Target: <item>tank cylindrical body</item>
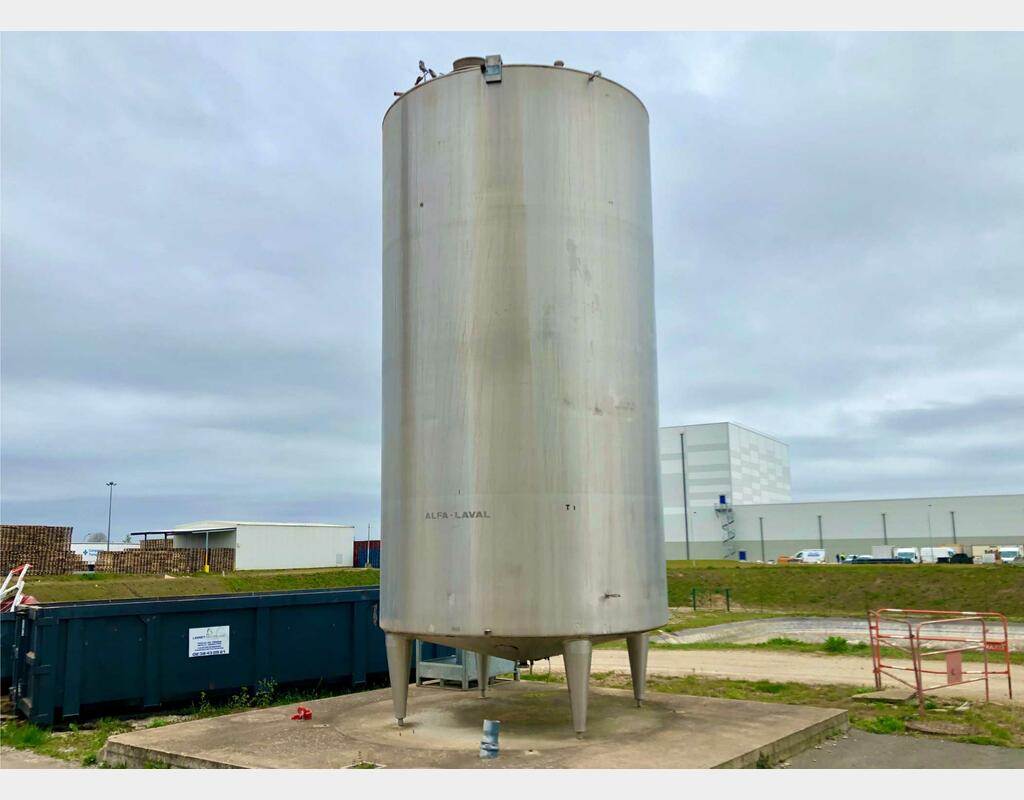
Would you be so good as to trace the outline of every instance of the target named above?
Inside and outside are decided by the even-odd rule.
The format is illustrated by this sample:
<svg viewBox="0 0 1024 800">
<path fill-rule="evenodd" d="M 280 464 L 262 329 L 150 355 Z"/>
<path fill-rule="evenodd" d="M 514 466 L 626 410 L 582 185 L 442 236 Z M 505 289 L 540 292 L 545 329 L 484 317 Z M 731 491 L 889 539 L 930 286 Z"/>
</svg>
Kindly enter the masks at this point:
<svg viewBox="0 0 1024 800">
<path fill-rule="evenodd" d="M 383 124 L 383 330 L 382 575 L 381 627 L 386 631 L 508 658 L 540 658 L 562 651 L 566 639 L 601 641 L 659 627 L 667 620 L 659 459 L 648 117 L 638 98 L 618 84 L 586 73 L 556 67 L 504 65 L 499 82 L 487 82 L 479 67 L 459 70 L 410 90 L 390 107 Z"/>
</svg>

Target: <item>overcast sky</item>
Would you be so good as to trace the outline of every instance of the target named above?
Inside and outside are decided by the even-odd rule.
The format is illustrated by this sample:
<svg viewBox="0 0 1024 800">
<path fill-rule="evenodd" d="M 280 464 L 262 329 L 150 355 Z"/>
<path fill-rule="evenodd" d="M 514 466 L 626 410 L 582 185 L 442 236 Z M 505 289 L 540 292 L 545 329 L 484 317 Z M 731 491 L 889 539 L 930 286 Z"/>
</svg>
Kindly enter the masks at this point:
<svg viewBox="0 0 1024 800">
<path fill-rule="evenodd" d="M 439 70 L 459 56 L 501 52 L 506 63 L 564 60 L 569 67 L 596 69 L 636 91 L 651 112 L 661 425 L 731 420 L 772 434 L 790 443 L 794 500 L 1024 492 L 1024 35 L 415 34 L 391 35 L 4 34 L 2 49 L 2 520 L 75 525 L 75 539 L 106 527 L 106 481 L 115 480 L 114 534 L 207 518 L 340 521 L 365 526 L 379 517 L 380 365 L 380 121 L 396 90 L 411 86 L 420 57 Z"/>
</svg>

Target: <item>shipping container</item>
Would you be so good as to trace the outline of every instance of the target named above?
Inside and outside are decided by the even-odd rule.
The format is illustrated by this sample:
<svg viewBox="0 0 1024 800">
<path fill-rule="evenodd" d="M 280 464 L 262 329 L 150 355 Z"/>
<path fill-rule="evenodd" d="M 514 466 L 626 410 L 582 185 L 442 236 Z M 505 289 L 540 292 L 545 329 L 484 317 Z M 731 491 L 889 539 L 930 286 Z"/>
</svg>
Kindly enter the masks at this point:
<svg viewBox="0 0 1024 800">
<path fill-rule="evenodd" d="M 201 692 L 211 698 L 228 695 L 246 687 L 253 691 L 263 680 L 277 686 L 320 685 L 361 685 L 386 678 L 387 668 L 383 633 L 378 626 L 378 587 L 355 588 L 171 598 L 60 603 L 22 607 L 17 613 L 12 695 L 17 713 L 40 725 L 100 711 L 143 709 L 198 700 Z"/>
<path fill-rule="evenodd" d="M 358 567 L 370 567 L 379 569 L 380 565 L 380 540 L 362 541 L 354 541 L 353 550 L 353 566 Z"/>
<path fill-rule="evenodd" d="M 15 612 L 2 612 L 0 616 L 0 690 L 6 691 L 10 685 L 13 673 L 13 662 L 15 650 L 14 644 L 15 630 Z"/>
</svg>

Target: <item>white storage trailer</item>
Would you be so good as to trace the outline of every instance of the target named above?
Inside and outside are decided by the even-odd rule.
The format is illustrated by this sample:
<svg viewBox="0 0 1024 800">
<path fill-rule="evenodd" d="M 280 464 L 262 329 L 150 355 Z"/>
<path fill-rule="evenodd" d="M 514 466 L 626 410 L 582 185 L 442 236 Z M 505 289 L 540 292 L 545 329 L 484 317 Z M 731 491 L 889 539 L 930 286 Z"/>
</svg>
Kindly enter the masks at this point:
<svg viewBox="0 0 1024 800">
<path fill-rule="evenodd" d="M 350 525 L 315 523 L 281 523 L 207 520 L 177 526 L 172 532 L 175 547 L 202 548 L 228 547 L 235 550 L 235 570 L 290 569 L 344 566 L 352 566 L 355 528 Z"/>
</svg>

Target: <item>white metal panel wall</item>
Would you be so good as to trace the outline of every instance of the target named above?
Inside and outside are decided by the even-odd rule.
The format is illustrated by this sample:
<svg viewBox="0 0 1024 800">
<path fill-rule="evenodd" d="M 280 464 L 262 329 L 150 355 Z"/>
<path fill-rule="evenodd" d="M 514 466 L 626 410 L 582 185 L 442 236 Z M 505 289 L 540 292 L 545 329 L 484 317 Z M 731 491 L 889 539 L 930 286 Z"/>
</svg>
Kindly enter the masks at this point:
<svg viewBox="0 0 1024 800">
<path fill-rule="evenodd" d="M 712 507 L 721 495 L 731 496 L 733 492 L 729 445 L 729 425 L 725 423 L 685 426 L 680 431 L 684 437 L 684 452 L 686 475 L 687 508 L 692 511 L 701 507 Z"/>
<path fill-rule="evenodd" d="M 784 543 L 783 551 L 817 547 L 819 542 L 818 519 L 820 515 L 822 542 L 832 556 L 838 549 L 851 553 L 859 542 L 868 553 L 872 544 L 881 544 L 886 539 L 890 545 L 923 547 L 948 545 L 954 542 L 954 517 L 957 543 L 1024 543 L 1024 495 L 1006 495 L 894 499 L 805 503 L 789 503 L 734 506 L 737 547 L 758 554 L 762 521 L 768 557 L 773 558 L 781 551 L 771 543 Z M 699 508 L 691 518 L 691 544 L 699 543 L 704 546 L 697 557 L 707 558 L 707 544 L 720 544 L 722 537 L 720 521 L 713 508 Z M 931 532 L 929 536 L 929 515 L 931 520 Z"/>
<path fill-rule="evenodd" d="M 757 432 L 732 423 L 711 423 L 661 428 L 659 432 L 665 536 L 667 542 L 685 542 L 689 527 L 705 528 L 705 537 L 721 537 L 720 526 L 713 516 L 702 521 L 697 511 L 713 507 L 723 494 L 733 504 L 789 502 L 790 496 L 790 474 L 788 445 Z"/>
<path fill-rule="evenodd" d="M 728 425 L 729 461 L 731 472 L 732 493 L 730 503 L 742 505 L 757 503 L 788 503 L 791 498 L 788 445 L 766 436 L 731 423 Z"/>
<path fill-rule="evenodd" d="M 319 567 L 352 566 L 354 528 L 349 526 L 277 525 L 239 524 L 237 528 L 236 553 L 236 569 L 242 570 L 263 569 L 286 569 Z"/>
</svg>

